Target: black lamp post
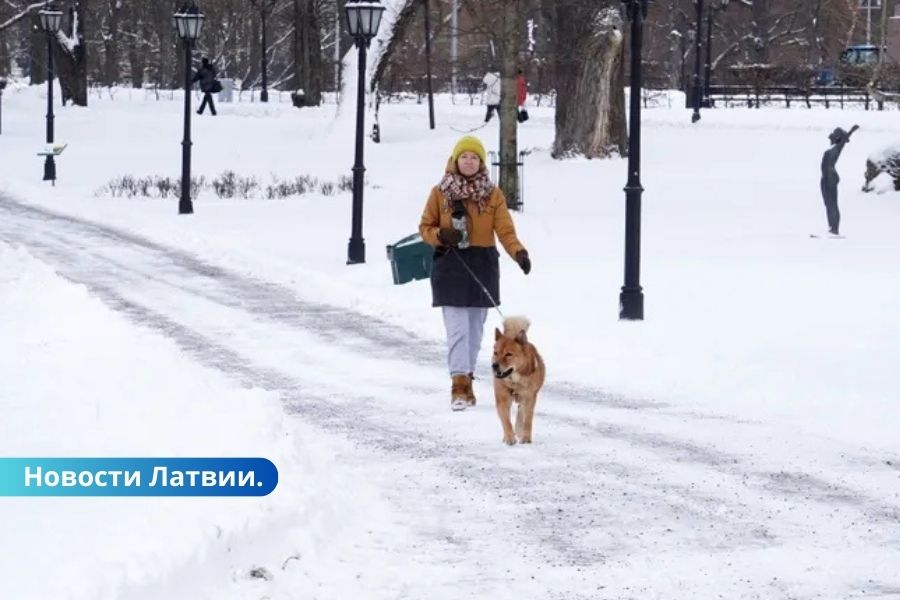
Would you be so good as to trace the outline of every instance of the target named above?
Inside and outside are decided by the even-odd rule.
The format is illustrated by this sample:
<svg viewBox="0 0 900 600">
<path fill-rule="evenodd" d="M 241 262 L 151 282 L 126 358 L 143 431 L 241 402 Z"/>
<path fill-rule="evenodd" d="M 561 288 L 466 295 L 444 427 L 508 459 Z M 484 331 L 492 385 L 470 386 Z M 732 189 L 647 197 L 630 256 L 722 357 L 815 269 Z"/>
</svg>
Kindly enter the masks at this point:
<svg viewBox="0 0 900 600">
<path fill-rule="evenodd" d="M 711 67 L 712 61 L 712 50 L 711 37 L 716 13 L 723 10 L 727 7 L 729 0 L 718 0 L 708 9 L 707 16 L 707 28 L 706 47 L 705 70 L 704 86 L 703 91 L 704 105 L 707 109 L 712 106 L 710 95 Z"/>
<path fill-rule="evenodd" d="M 47 37 L 48 52 L 47 75 L 48 88 L 46 124 L 46 141 L 49 146 L 54 142 L 53 84 L 54 76 L 53 47 L 53 39 L 60 28 L 63 13 L 48 6 L 39 12 L 40 25 Z M 45 158 L 43 181 L 56 181 L 56 167 L 53 153 L 48 151 Z"/>
<path fill-rule="evenodd" d="M 2 101 L 3 91 L 7 84 L 7 79 L 0 77 L 0 134 L 2 134 Z"/>
<path fill-rule="evenodd" d="M 642 47 L 643 25 L 650 0 L 622 0 L 626 6 L 628 17 L 631 21 L 631 53 L 630 104 L 628 152 L 628 180 L 625 188 L 626 198 L 625 281 L 620 293 L 620 307 L 619 318 L 629 320 L 643 320 L 644 295 L 640 282 L 640 244 L 641 222 L 641 201 L 643 189 L 640 179 L 641 105 L 642 73 Z"/>
<path fill-rule="evenodd" d="M 269 97 L 267 86 L 267 12 L 274 0 L 251 0 L 253 4 L 260 6 L 261 26 L 261 85 L 260 102 L 268 102 Z"/>
<path fill-rule="evenodd" d="M 702 37 L 702 26 L 703 0 L 695 0 L 696 8 L 695 60 L 695 69 L 693 77 L 693 107 L 692 124 L 700 120 L 701 87 L 700 71 L 701 63 Z"/>
<path fill-rule="evenodd" d="M 192 64 L 192 46 L 199 37 L 205 17 L 192 2 L 190 5 L 186 5 L 178 12 L 174 14 L 174 21 L 177 33 L 183 43 L 185 54 L 184 107 L 184 136 L 182 144 L 182 162 L 181 193 L 179 203 L 179 214 L 193 214 L 193 207 L 191 195 L 191 96 L 192 78 L 191 74 Z"/>
<path fill-rule="evenodd" d="M 363 140 L 366 73 L 366 52 L 372 39 L 377 33 L 385 7 L 376 0 L 349 1 L 345 6 L 348 30 L 358 49 L 358 79 L 355 159 L 353 170 L 353 188 L 352 231 L 349 243 L 347 264 L 365 263 L 365 244 L 362 234 L 363 190 L 365 168 L 363 162 Z"/>
</svg>

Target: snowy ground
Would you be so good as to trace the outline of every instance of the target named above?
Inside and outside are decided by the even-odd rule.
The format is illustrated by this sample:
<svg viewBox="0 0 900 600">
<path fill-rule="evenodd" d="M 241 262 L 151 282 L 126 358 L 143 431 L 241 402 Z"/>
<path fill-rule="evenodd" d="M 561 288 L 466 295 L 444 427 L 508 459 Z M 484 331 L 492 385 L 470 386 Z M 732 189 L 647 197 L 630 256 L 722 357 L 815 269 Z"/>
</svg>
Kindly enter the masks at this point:
<svg viewBox="0 0 900 600">
<path fill-rule="evenodd" d="M 0 428 L 0 455 L 253 455 L 269 457 L 280 468 L 280 487 L 266 499 L 1 500 L 4 529 L 0 567 L 0 598 L 744 598 L 843 598 L 900 596 L 896 552 L 900 523 L 895 366 L 900 355 L 900 282 L 897 271 L 900 196 L 860 193 L 865 156 L 900 137 L 895 112 L 782 109 L 707 111 L 696 126 L 682 107 L 644 112 L 643 274 L 647 319 L 639 324 L 616 321 L 622 277 L 624 161 L 551 160 L 553 109 L 534 107 L 520 134 L 526 157 L 525 210 L 515 221 L 535 264 L 528 278 L 503 256 L 503 311 L 531 316 L 533 338 L 549 363 L 549 383 L 539 405 L 534 447 L 504 448 L 491 400 L 485 341 L 477 410 L 450 414 L 439 317 L 425 281 L 393 287 L 383 247 L 414 231 L 429 187 L 435 183 L 459 130 L 479 125 L 483 107 L 438 100 L 438 130 L 429 132 L 424 104 L 382 105 L 382 143 L 366 148 L 365 265 L 345 266 L 351 196 L 315 194 L 279 201 L 198 199 L 194 216 L 177 216 L 177 200 L 108 198 L 95 193 L 116 175 L 179 175 L 181 126 L 178 94 L 157 99 L 121 89 L 114 99 L 92 97 L 90 109 L 57 109 L 57 140 L 71 144 L 58 160 L 58 187 L 40 183 L 44 90 L 13 87 L 4 96 L 0 159 L 0 372 L 5 419 Z M 194 174 L 212 178 L 227 169 L 263 180 L 308 174 L 330 182 L 351 172 L 353 122 L 332 118 L 334 106 L 297 110 L 286 103 L 239 103 L 194 121 Z M 809 239 L 826 229 L 817 169 L 832 127 L 861 125 L 840 161 L 844 241 Z M 496 121 L 477 133 L 495 147 Z M 268 569 L 271 580 L 250 578 L 254 566 Z"/>
</svg>

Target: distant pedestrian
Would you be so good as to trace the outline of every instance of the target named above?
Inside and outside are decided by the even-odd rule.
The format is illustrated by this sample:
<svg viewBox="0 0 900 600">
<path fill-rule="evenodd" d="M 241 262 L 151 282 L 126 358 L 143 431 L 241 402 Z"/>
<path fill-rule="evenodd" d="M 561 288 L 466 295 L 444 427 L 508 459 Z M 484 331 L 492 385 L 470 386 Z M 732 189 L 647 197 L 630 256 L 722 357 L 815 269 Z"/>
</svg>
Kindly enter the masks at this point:
<svg viewBox="0 0 900 600">
<path fill-rule="evenodd" d="M 517 74 L 517 107 L 523 107 L 527 98 L 527 83 L 523 69 L 519 68 Z"/>
<path fill-rule="evenodd" d="M 825 206 L 829 230 L 828 233 L 833 236 L 839 236 L 840 214 L 838 207 L 838 186 L 840 179 L 836 169 L 836 165 L 845 144 L 849 142 L 851 134 L 858 129 L 858 125 L 854 125 L 849 132 L 839 127 L 834 129 L 829 136 L 831 147 L 824 152 L 821 163 L 821 177 L 820 186 Z"/>
<path fill-rule="evenodd" d="M 484 99 L 487 109 L 484 121 L 489 123 L 495 110 L 499 116 L 499 112 L 501 97 L 501 81 L 499 73 L 491 71 L 485 74 L 483 81 L 485 85 Z"/>
<path fill-rule="evenodd" d="M 527 82 L 522 68 L 518 68 L 516 83 L 517 85 L 517 108 L 518 112 L 517 119 L 519 123 L 527 121 L 529 117 L 527 110 L 524 107 L 527 97 Z"/>
<path fill-rule="evenodd" d="M 203 94 L 203 99 L 197 113 L 202 115 L 207 105 L 210 107 L 210 111 L 213 116 L 217 115 L 213 99 L 212 94 L 221 91 L 221 84 L 216 77 L 217 73 L 215 68 L 207 58 L 203 58 L 200 67 L 192 79 L 192 83 L 199 82 L 200 89 Z"/>
</svg>

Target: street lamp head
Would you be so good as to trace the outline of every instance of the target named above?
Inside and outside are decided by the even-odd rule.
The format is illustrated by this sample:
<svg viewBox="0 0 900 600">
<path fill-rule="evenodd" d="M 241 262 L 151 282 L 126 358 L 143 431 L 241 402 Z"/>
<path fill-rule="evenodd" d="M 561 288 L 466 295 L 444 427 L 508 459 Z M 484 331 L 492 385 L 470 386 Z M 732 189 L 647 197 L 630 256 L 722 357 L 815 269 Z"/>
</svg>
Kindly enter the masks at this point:
<svg viewBox="0 0 900 600">
<path fill-rule="evenodd" d="M 39 16 L 41 28 L 44 32 L 52 34 L 60 30 L 63 13 L 49 6 L 38 12 Z"/>
<path fill-rule="evenodd" d="M 0 78 L 0 92 L 1 92 L 5 89 L 7 85 L 7 81 L 5 78 L 1 77 Z"/>
<path fill-rule="evenodd" d="M 358 44 L 363 42 L 367 44 L 377 34 L 385 7 L 377 0 L 358 0 L 346 3 L 345 7 L 348 30 L 350 34 Z"/>
<path fill-rule="evenodd" d="M 205 17 L 192 1 L 190 4 L 182 7 L 179 11 L 174 14 L 173 18 L 178 36 L 183 40 L 187 42 L 192 42 L 197 40 L 200 35 Z"/>
</svg>

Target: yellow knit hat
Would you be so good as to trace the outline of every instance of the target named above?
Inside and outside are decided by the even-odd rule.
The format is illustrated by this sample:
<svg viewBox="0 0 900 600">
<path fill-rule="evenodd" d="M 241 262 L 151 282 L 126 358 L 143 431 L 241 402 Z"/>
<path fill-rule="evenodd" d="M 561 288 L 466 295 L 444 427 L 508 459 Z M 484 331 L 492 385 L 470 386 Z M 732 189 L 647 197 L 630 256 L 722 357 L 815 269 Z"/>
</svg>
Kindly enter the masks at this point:
<svg viewBox="0 0 900 600">
<path fill-rule="evenodd" d="M 482 166 L 486 166 L 486 152 L 482 143 L 476 136 L 467 135 L 459 139 L 453 150 L 451 157 L 454 164 L 455 164 L 461 154 L 467 151 L 477 154 L 481 160 Z"/>
</svg>

